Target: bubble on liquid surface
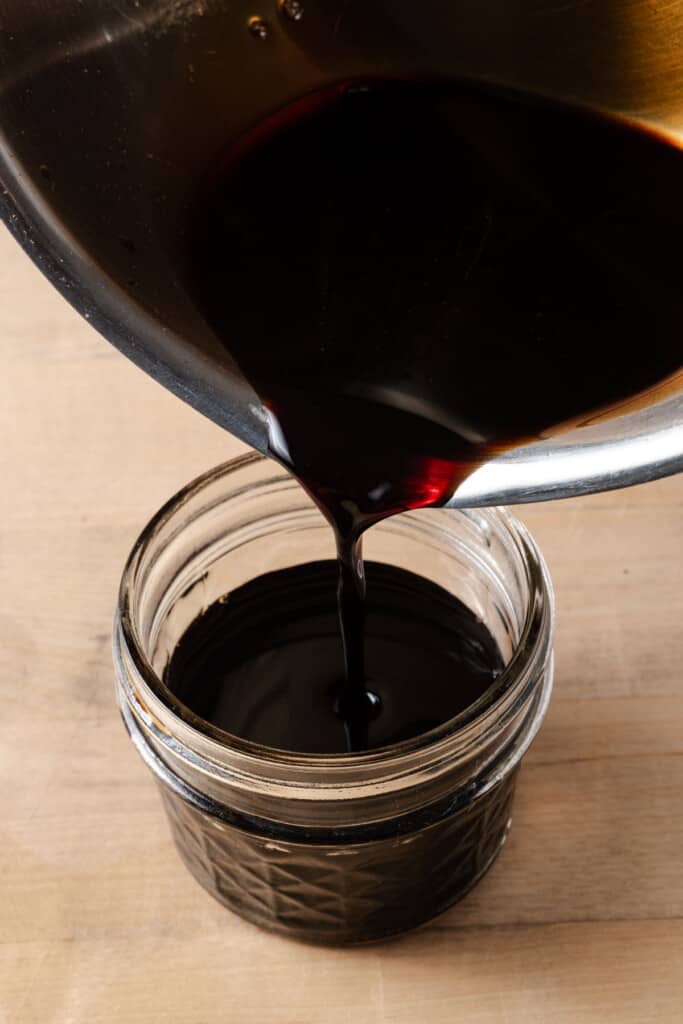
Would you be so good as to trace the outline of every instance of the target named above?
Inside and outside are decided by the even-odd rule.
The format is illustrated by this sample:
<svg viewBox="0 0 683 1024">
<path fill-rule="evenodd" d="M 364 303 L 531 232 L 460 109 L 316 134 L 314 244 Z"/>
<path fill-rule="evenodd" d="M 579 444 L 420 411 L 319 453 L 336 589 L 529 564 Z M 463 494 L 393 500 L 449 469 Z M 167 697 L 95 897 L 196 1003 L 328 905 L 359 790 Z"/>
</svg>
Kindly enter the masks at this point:
<svg viewBox="0 0 683 1024">
<path fill-rule="evenodd" d="M 283 14 L 293 21 L 300 21 L 304 13 L 304 7 L 301 0 L 279 0 L 279 7 Z"/>
<path fill-rule="evenodd" d="M 260 39 L 266 39 L 269 33 L 268 25 L 264 18 L 260 16 L 252 16 L 248 22 L 248 29 L 253 36 Z"/>
</svg>

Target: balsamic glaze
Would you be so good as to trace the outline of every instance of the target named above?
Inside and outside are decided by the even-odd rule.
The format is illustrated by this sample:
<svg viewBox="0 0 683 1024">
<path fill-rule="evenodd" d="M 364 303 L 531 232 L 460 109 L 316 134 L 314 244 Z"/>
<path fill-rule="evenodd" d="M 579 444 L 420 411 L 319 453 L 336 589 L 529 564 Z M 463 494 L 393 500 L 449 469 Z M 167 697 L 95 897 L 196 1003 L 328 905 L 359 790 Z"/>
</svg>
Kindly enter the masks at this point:
<svg viewBox="0 0 683 1024">
<path fill-rule="evenodd" d="M 379 708 L 363 661 L 364 577 L 360 535 L 371 523 L 401 510 L 443 503 L 472 469 L 494 453 L 637 395 L 681 369 L 683 310 L 679 251 L 683 228 L 683 162 L 679 148 L 654 134 L 617 120 L 459 83 L 349 82 L 309 95 L 252 128 L 220 160 L 193 215 L 188 255 L 197 295 L 205 315 L 268 410 L 272 453 L 297 476 L 334 526 L 339 556 L 339 610 L 346 661 L 346 689 L 338 701 L 350 748 L 361 746 Z"/>
</svg>

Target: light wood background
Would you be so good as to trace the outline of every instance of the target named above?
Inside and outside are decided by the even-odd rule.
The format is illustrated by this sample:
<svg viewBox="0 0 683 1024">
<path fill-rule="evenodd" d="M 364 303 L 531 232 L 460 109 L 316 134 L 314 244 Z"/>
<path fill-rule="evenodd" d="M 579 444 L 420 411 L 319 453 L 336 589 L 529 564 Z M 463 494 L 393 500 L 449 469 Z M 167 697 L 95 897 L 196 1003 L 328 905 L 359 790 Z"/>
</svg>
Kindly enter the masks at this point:
<svg viewBox="0 0 683 1024">
<path fill-rule="evenodd" d="M 163 501 L 187 480 L 236 452 L 240 446 L 133 368 L 69 309 L 2 230 L 0 237 L 0 1008 L 1 1024 L 158 1024 L 407 1024 L 411 1022 L 621 1024 L 683 1020 L 683 646 L 681 641 L 683 521 L 683 477 L 619 493 L 523 510 L 552 567 L 558 602 L 556 691 L 548 719 L 522 771 L 509 844 L 484 883 L 433 927 L 387 945 L 338 951 L 308 947 L 260 933 L 215 904 L 185 872 L 171 845 L 154 786 L 123 732 L 113 700 L 110 631 L 120 569 L 138 530 Z"/>
</svg>

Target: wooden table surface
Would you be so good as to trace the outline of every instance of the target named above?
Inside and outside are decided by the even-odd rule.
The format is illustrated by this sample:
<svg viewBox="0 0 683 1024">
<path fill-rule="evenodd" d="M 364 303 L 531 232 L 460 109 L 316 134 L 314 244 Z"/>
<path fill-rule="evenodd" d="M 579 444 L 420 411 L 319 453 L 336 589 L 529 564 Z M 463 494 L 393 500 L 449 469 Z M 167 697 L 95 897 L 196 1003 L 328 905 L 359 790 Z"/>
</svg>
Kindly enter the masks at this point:
<svg viewBox="0 0 683 1024">
<path fill-rule="evenodd" d="M 104 342 L 64 303 L 2 230 L 0 237 L 0 495 L 0 833 L 0 1023 L 248 1024 L 426 1024 L 677 1022 L 683 1020 L 683 739 L 682 606 L 683 476 L 618 493 L 523 509 L 523 515 L 545 552 L 556 585 L 558 610 L 556 689 L 548 718 L 522 770 L 510 839 L 499 861 L 475 891 L 431 928 L 394 942 L 364 949 L 322 950 L 264 934 L 226 912 L 192 881 L 173 850 L 154 785 L 124 734 L 113 699 L 110 632 L 119 574 L 135 535 L 158 506 L 187 480 L 239 450 L 239 445 L 152 382 Z"/>
</svg>

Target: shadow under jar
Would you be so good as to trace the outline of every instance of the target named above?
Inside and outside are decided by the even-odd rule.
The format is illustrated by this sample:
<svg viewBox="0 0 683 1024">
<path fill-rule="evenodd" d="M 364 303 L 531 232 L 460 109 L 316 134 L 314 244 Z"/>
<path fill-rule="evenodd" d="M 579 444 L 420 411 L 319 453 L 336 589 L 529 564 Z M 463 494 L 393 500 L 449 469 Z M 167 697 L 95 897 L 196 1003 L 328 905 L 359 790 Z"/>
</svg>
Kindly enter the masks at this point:
<svg viewBox="0 0 683 1024">
<path fill-rule="evenodd" d="M 413 511 L 381 522 L 368 532 L 365 543 L 367 559 L 417 573 L 459 599 L 490 630 L 506 666 L 474 703 L 442 725 L 400 743 L 353 754 L 304 754 L 262 746 L 220 729 L 194 714 L 164 683 L 165 670 L 179 641 L 190 625 L 216 601 L 264 573 L 334 557 L 332 530 L 300 486 L 275 463 L 252 454 L 218 467 L 185 488 L 154 517 L 136 543 L 123 574 L 114 637 L 117 692 L 125 724 L 136 747 L 157 780 L 177 848 L 190 871 L 209 892 L 236 913 L 261 926 L 297 938 L 330 944 L 383 939 L 423 924 L 462 898 L 488 869 L 506 840 L 518 765 L 542 722 L 552 687 L 553 597 L 543 558 L 526 529 L 504 509 Z"/>
</svg>

